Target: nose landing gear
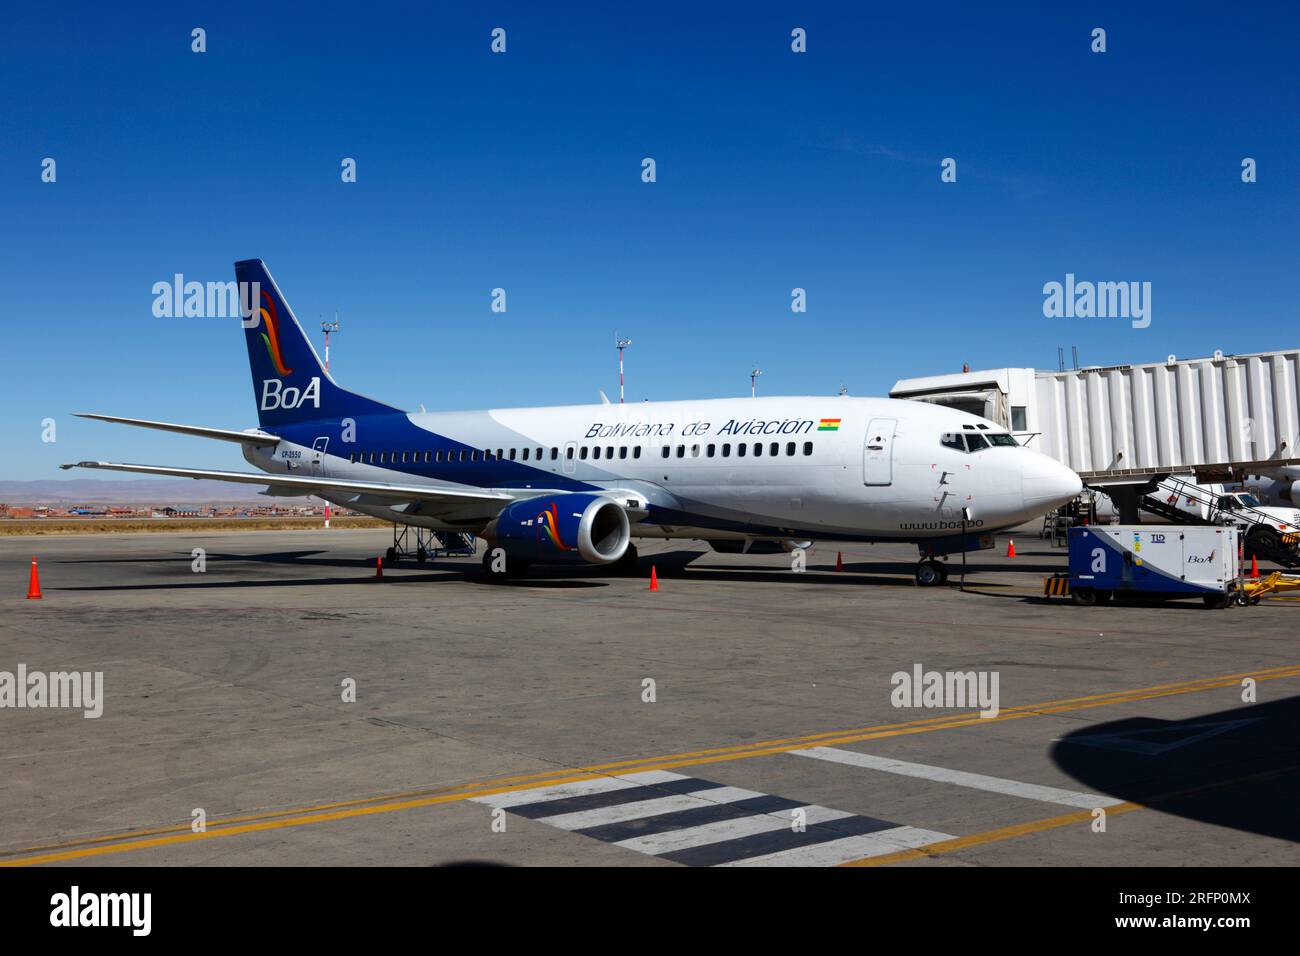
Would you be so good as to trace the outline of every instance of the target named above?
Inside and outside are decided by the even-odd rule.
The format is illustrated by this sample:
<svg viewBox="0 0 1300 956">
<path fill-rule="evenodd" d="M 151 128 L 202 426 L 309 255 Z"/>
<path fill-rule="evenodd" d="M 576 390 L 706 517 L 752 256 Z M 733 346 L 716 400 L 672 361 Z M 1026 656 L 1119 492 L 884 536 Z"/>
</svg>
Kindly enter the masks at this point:
<svg viewBox="0 0 1300 956">
<path fill-rule="evenodd" d="M 918 563 L 915 573 L 916 582 L 919 586 L 926 587 L 938 586 L 946 583 L 948 576 L 946 565 L 941 561 L 931 558 L 925 558 Z"/>
</svg>

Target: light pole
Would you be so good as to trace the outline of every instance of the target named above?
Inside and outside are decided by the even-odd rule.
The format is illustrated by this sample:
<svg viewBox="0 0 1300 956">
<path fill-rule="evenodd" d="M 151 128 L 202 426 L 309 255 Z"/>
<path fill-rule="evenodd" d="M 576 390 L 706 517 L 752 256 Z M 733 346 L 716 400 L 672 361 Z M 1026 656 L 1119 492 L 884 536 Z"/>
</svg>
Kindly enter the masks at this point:
<svg viewBox="0 0 1300 956">
<path fill-rule="evenodd" d="M 616 330 L 616 347 L 618 351 L 620 404 L 623 404 L 625 400 L 624 387 L 624 350 L 632 344 L 632 339 L 620 339 Z"/>
<path fill-rule="evenodd" d="M 325 345 L 324 358 L 324 368 L 327 375 L 329 374 L 329 339 L 331 332 L 337 333 L 339 329 L 338 311 L 332 323 L 321 320 L 321 327 L 324 334 Z M 324 528 L 329 530 L 331 513 L 329 501 L 325 501 L 324 522 Z"/>
<path fill-rule="evenodd" d="M 757 367 L 754 367 L 751 372 L 751 396 L 752 398 L 756 397 L 756 381 L 757 377 L 763 374 L 761 369 Z"/>
<path fill-rule="evenodd" d="M 321 327 L 324 334 L 325 345 L 324 360 L 325 373 L 329 373 L 329 337 L 332 332 L 338 333 L 340 327 L 337 310 L 335 319 L 332 323 L 321 320 Z"/>
</svg>

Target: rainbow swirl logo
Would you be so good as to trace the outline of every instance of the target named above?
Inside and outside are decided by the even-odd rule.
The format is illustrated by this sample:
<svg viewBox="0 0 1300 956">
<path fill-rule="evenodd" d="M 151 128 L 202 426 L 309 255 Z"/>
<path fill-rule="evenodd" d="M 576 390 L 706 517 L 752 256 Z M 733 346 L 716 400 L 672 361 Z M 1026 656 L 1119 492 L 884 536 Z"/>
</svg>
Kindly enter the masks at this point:
<svg viewBox="0 0 1300 956">
<path fill-rule="evenodd" d="M 260 293 L 266 306 L 259 309 L 266 331 L 260 334 L 272 363 L 280 377 L 284 378 L 293 373 L 293 369 L 286 366 L 283 359 L 278 324 L 278 316 L 274 301 L 265 290 Z"/>
<path fill-rule="evenodd" d="M 555 502 L 550 502 L 549 510 L 545 510 L 537 515 L 539 531 L 544 530 L 549 538 L 553 546 L 562 551 L 572 550 L 572 548 L 564 544 L 558 533 L 558 515 Z"/>
</svg>

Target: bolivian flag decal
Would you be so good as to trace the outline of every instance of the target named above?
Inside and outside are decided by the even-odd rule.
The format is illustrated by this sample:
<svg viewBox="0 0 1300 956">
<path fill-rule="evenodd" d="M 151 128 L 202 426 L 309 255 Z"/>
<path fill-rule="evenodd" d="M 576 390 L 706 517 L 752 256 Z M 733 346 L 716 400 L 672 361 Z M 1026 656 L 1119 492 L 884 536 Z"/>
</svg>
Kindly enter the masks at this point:
<svg viewBox="0 0 1300 956">
<path fill-rule="evenodd" d="M 822 418 L 819 422 L 817 431 L 838 431 L 841 422 L 841 418 Z"/>
</svg>

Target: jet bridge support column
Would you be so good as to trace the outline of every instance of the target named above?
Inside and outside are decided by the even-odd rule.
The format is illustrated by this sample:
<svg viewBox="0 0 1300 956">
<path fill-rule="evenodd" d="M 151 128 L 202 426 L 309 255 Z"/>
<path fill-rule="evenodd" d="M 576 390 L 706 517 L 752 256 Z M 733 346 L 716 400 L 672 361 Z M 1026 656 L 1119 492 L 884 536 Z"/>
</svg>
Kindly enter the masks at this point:
<svg viewBox="0 0 1300 956">
<path fill-rule="evenodd" d="M 1110 497 L 1119 515 L 1119 523 L 1127 525 L 1140 523 L 1140 504 L 1143 498 L 1157 488 L 1159 480 L 1166 477 L 1162 475 L 1147 482 L 1107 485 L 1099 487 Z"/>
</svg>

